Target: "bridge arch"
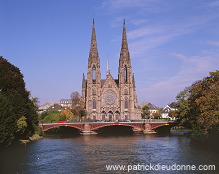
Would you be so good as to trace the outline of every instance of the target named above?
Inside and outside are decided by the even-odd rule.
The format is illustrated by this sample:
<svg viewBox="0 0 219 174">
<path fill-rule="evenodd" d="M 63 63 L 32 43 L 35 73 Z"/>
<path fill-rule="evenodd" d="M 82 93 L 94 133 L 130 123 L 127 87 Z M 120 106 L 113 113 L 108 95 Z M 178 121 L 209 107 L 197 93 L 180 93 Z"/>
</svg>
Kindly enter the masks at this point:
<svg viewBox="0 0 219 174">
<path fill-rule="evenodd" d="M 157 123 L 159 124 L 154 124 L 151 128 L 151 130 L 154 130 L 160 128 L 168 127 L 171 126 L 167 123 Z"/>
<path fill-rule="evenodd" d="M 114 123 L 111 124 L 101 124 L 92 128 L 91 127 L 91 131 L 95 131 L 105 127 L 120 126 L 130 127 L 135 129 L 139 129 L 143 131 L 145 129 L 141 126 L 129 124 L 125 123 L 127 124 L 118 123 L 120 124 Z"/>
<path fill-rule="evenodd" d="M 58 127 L 69 127 L 74 128 L 80 131 L 83 131 L 83 128 L 78 127 L 74 125 L 68 124 L 70 125 L 62 124 L 58 124 L 54 125 L 42 125 L 42 128 L 44 132 L 51 129 Z"/>
</svg>

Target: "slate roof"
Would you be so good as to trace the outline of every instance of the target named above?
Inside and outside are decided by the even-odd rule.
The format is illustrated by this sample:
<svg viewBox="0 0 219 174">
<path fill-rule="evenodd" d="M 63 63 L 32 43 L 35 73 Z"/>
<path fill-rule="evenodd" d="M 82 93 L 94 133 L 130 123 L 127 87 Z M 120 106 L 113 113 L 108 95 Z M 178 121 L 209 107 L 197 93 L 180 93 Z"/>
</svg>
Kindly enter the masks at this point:
<svg viewBox="0 0 219 174">
<path fill-rule="evenodd" d="M 157 110 L 158 109 L 154 104 L 148 103 L 147 105 L 150 110 Z"/>
<path fill-rule="evenodd" d="M 167 105 L 162 111 L 161 113 L 168 113 L 172 110 L 173 110 L 177 109 L 175 103 L 176 102 L 172 102 L 172 103 Z"/>
<path fill-rule="evenodd" d="M 169 107 L 175 109 L 176 109 L 176 107 L 175 102 L 171 102 L 173 103 L 169 104 Z"/>
</svg>

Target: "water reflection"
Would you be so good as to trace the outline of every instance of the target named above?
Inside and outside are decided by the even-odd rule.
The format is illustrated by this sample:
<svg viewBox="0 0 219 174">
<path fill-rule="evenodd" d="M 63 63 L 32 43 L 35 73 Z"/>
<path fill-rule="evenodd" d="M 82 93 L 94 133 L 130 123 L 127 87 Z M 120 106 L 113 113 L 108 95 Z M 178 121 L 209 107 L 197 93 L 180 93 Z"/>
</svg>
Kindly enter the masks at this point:
<svg viewBox="0 0 219 174">
<path fill-rule="evenodd" d="M 124 136 L 118 135 L 106 135 L 102 136 L 92 135 L 90 136 L 78 136 L 71 138 L 46 138 L 24 145 L 19 145 L 3 149 L 0 150 L 0 173 L 26 173 L 37 174 L 41 173 L 45 174 L 68 173 L 117 173 L 115 171 L 110 172 L 106 170 L 106 165 L 121 164 L 127 165 L 142 164 L 175 164 L 173 163 L 182 164 L 219 164 L 218 154 L 210 151 L 205 151 L 193 148 L 190 147 L 190 141 L 187 137 L 181 136 L 170 136 L 148 135 L 129 135 Z M 138 173 L 155 173 L 152 171 L 144 172 L 135 172 Z M 163 171 L 156 171 L 156 173 L 166 173 Z M 168 171 L 168 173 L 176 173 L 176 171 Z M 120 170 L 118 173 L 123 173 Z M 183 173 L 182 171 L 178 173 Z M 215 173 L 211 171 L 210 173 Z"/>
</svg>

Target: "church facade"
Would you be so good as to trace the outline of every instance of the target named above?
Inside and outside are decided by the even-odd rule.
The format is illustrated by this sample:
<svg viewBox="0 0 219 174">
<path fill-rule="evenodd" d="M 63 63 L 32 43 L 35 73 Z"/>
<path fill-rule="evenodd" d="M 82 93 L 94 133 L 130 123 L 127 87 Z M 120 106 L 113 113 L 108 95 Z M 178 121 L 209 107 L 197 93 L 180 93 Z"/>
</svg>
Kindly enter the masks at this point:
<svg viewBox="0 0 219 174">
<path fill-rule="evenodd" d="M 88 62 L 88 68 L 87 77 L 86 79 L 83 73 L 82 86 L 82 99 L 85 104 L 86 109 L 88 118 L 95 120 L 113 121 L 120 120 L 137 120 L 141 118 L 140 110 L 138 106 L 138 101 L 137 101 L 135 81 L 132 71 L 130 56 L 128 46 L 125 21 L 123 25 L 122 40 L 119 62 L 118 73 L 118 79 L 114 79 L 110 73 L 108 68 L 106 75 L 106 79 L 101 79 L 100 64 L 100 59 L 98 53 L 94 22 L 93 20 L 91 42 L 89 55 Z"/>
</svg>

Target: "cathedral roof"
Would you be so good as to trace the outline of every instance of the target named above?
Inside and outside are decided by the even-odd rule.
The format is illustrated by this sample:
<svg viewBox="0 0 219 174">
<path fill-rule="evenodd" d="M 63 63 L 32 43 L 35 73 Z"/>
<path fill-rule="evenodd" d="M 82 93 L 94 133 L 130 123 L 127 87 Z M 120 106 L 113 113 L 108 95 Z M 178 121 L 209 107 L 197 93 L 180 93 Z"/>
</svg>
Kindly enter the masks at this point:
<svg viewBox="0 0 219 174">
<path fill-rule="evenodd" d="M 107 79 L 101 79 L 101 88 L 103 86 L 106 80 Z M 118 79 L 114 79 L 115 82 L 118 87 L 119 84 L 119 80 Z"/>
</svg>

